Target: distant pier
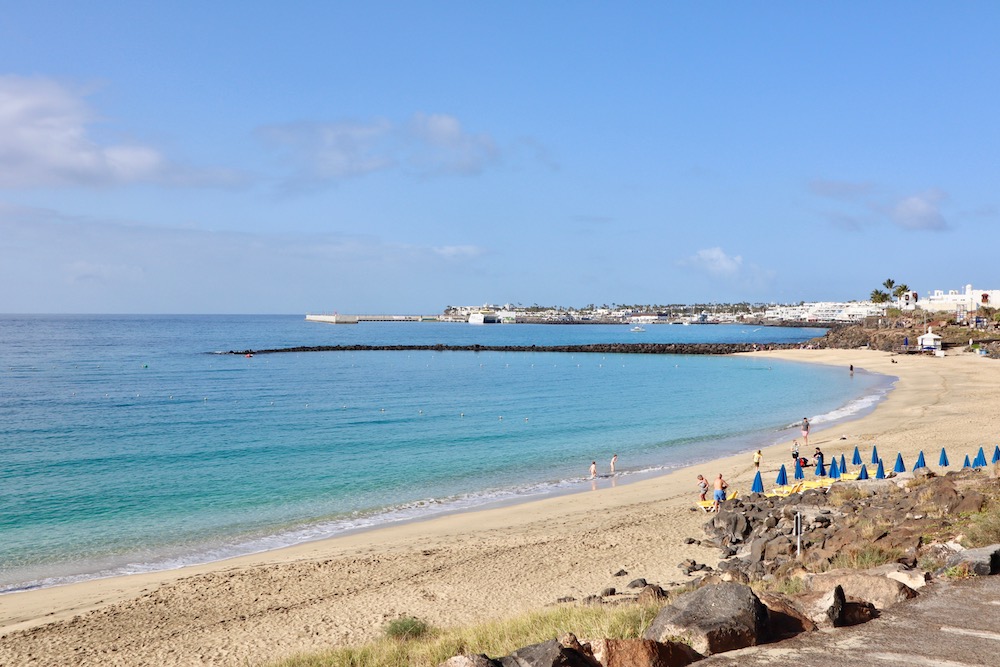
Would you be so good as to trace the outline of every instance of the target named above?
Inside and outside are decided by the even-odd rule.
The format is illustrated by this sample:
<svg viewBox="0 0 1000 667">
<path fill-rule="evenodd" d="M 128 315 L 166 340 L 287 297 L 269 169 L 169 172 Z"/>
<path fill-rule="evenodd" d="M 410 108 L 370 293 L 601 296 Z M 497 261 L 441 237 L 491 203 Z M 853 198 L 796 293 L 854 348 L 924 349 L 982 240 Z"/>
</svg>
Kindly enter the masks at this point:
<svg viewBox="0 0 1000 667">
<path fill-rule="evenodd" d="M 308 321 L 336 324 L 356 324 L 360 322 L 405 322 L 438 321 L 438 316 L 416 315 L 345 315 L 344 314 L 307 314 L 305 318 Z"/>
</svg>

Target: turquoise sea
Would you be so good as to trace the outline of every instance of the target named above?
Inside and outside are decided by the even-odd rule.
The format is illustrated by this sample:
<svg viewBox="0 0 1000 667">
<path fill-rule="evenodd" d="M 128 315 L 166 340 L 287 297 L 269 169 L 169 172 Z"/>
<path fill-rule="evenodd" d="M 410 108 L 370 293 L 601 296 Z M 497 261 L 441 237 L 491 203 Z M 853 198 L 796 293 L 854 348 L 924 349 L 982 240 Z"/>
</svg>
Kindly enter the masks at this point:
<svg viewBox="0 0 1000 667">
<path fill-rule="evenodd" d="M 339 326 L 307 322 L 300 316 L 0 316 L 0 593 L 91 578 L 170 568 L 271 549 L 367 527 L 555 493 L 590 491 L 590 460 L 598 460 L 601 487 L 792 437 L 802 416 L 811 416 L 817 428 L 871 408 L 889 389 L 892 378 L 842 369 L 743 357 L 483 352 L 323 352 L 244 356 L 217 354 L 232 349 L 348 344 L 547 345 L 623 342 L 794 342 L 820 335 L 823 330 L 729 325 L 647 326 L 645 333 L 632 333 L 626 325 L 473 325 L 450 323 L 367 323 Z M 612 453 L 619 454 L 617 477 L 605 476 Z"/>
</svg>

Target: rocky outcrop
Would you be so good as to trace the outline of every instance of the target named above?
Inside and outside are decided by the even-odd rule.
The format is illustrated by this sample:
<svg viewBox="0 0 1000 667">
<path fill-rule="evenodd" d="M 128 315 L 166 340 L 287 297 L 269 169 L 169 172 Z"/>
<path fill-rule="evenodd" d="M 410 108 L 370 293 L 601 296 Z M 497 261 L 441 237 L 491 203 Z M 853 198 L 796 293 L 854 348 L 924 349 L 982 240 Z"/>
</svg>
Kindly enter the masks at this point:
<svg viewBox="0 0 1000 667">
<path fill-rule="evenodd" d="M 662 642 L 643 639 L 603 639 L 589 642 L 594 657 L 604 667 L 683 667 L 699 660 L 703 657 L 686 644 L 672 641 Z"/>
<path fill-rule="evenodd" d="M 915 591 L 896 579 L 855 570 L 840 569 L 817 574 L 804 575 L 803 580 L 810 591 L 827 592 L 840 587 L 847 597 L 871 603 L 877 610 L 884 610 L 918 595 Z"/>
<path fill-rule="evenodd" d="M 748 586 L 735 583 L 721 583 L 713 586 L 708 586 L 682 595 L 672 604 L 662 609 L 644 634 L 644 638 L 659 641 L 680 638 L 691 645 L 694 650 L 704 655 L 733 650 L 762 643 L 768 639 L 768 610 Z"/>
<path fill-rule="evenodd" d="M 990 546 L 962 551 L 951 556 L 947 562 L 947 567 L 962 567 L 970 574 L 981 576 L 996 574 L 1000 573 L 1000 544 L 995 544 Z"/>
</svg>

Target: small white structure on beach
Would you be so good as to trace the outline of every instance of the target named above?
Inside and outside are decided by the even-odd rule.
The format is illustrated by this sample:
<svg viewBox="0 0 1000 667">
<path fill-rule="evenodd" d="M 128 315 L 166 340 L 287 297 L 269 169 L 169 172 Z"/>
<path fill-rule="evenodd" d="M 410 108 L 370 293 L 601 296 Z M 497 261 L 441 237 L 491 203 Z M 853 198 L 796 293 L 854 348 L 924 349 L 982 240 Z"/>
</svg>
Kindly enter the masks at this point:
<svg viewBox="0 0 1000 667">
<path fill-rule="evenodd" d="M 938 335 L 931 332 L 930 327 L 926 333 L 917 338 L 918 345 L 921 350 L 935 351 L 936 352 L 941 350 L 941 336 Z"/>
</svg>

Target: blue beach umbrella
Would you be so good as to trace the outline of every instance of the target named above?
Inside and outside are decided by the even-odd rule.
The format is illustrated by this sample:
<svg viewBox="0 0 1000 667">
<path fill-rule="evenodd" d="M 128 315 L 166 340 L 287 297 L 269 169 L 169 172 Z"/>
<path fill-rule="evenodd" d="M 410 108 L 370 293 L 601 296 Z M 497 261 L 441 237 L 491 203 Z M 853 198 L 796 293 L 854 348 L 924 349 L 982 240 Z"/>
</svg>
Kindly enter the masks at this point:
<svg viewBox="0 0 1000 667">
<path fill-rule="evenodd" d="M 873 445 L 872 452 L 871 462 L 873 465 L 877 464 L 880 460 L 879 455 L 878 457 L 877 447 Z"/>
<path fill-rule="evenodd" d="M 977 468 L 986 466 L 986 460 L 983 448 L 980 447 L 976 456 L 973 462 L 973 467 L 977 467 Z"/>
<path fill-rule="evenodd" d="M 992 463 L 997 463 L 1000 459 L 1000 445 L 996 445 L 994 453 L 992 459 Z"/>
<path fill-rule="evenodd" d="M 877 479 L 884 479 L 885 477 L 884 469 L 882 460 L 880 459 L 878 462 L 878 466 L 875 477 Z"/>
<path fill-rule="evenodd" d="M 942 447 L 940 456 L 939 461 L 939 466 L 944 467 L 949 467 L 949 461 L 944 447 Z"/>
<path fill-rule="evenodd" d="M 840 468 L 841 472 L 845 472 L 847 471 L 847 467 L 846 460 L 843 454 L 842 454 L 840 458 Z"/>
<path fill-rule="evenodd" d="M 751 489 L 751 493 L 763 493 L 764 491 L 763 483 L 761 477 L 760 471 L 757 471 Z"/>
<path fill-rule="evenodd" d="M 796 459 L 794 472 L 793 476 L 795 480 L 804 480 L 804 473 L 799 460 Z"/>
<path fill-rule="evenodd" d="M 969 456 L 970 455 L 966 454 L 964 459 L 964 463 L 963 468 L 970 468 L 972 467 L 970 461 Z"/>
<path fill-rule="evenodd" d="M 852 461 L 852 465 L 861 465 L 862 461 L 858 447 L 856 446 L 854 450 Z"/>
<path fill-rule="evenodd" d="M 779 470 L 776 480 L 776 484 L 780 486 L 784 486 L 788 484 L 786 468 L 784 464 L 782 464 Z"/>
<path fill-rule="evenodd" d="M 829 477 L 833 479 L 840 479 L 841 474 L 836 457 L 835 456 L 832 460 L 829 471 Z"/>
<path fill-rule="evenodd" d="M 900 473 L 905 472 L 905 465 L 902 458 L 901 453 L 898 453 L 894 469 L 895 472 Z"/>
<path fill-rule="evenodd" d="M 862 463 L 858 476 L 858 480 L 869 480 L 869 475 L 865 466 Z"/>
<path fill-rule="evenodd" d="M 923 454 L 922 449 L 919 453 L 918 458 L 914 466 L 913 470 L 915 471 L 921 468 L 925 468 L 926 466 L 924 454 Z"/>
<path fill-rule="evenodd" d="M 820 477 L 826 476 L 826 472 L 824 463 L 823 463 L 822 459 L 819 459 L 815 468 L 815 476 Z"/>
</svg>

